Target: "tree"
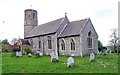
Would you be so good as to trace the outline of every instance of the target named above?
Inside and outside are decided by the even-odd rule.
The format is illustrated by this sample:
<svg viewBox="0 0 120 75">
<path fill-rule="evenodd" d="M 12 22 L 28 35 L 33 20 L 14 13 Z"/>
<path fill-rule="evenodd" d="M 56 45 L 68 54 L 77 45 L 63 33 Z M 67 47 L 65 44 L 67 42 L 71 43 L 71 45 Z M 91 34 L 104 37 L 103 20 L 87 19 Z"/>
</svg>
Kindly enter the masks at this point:
<svg viewBox="0 0 120 75">
<path fill-rule="evenodd" d="M 103 46 L 100 40 L 98 40 L 98 48 L 99 52 L 103 50 Z"/>
<path fill-rule="evenodd" d="M 2 44 L 9 44 L 8 40 L 6 39 L 5 38 L 2 42 Z"/>
<path fill-rule="evenodd" d="M 117 36 L 118 30 L 115 28 L 110 31 L 112 31 L 111 36 L 111 41 L 110 39 L 111 44 L 111 48 L 113 45 L 113 51 L 117 53 L 119 52 L 118 49 L 119 51 L 118 46 L 118 34 Z"/>
<path fill-rule="evenodd" d="M 7 39 L 5 39 L 1 42 L 2 48 L 3 53 L 4 52 L 8 52 L 9 48 L 9 43 Z"/>
</svg>

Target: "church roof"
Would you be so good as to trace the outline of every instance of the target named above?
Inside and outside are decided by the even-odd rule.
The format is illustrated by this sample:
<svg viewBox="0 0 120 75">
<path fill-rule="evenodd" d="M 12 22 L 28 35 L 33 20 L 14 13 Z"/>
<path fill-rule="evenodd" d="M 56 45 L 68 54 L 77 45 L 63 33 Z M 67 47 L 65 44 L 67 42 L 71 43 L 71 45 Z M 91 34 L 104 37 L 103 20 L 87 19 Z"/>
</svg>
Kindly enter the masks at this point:
<svg viewBox="0 0 120 75">
<path fill-rule="evenodd" d="M 30 37 L 42 35 L 48 34 L 55 33 L 59 27 L 61 23 L 64 18 L 65 17 L 61 18 L 58 19 L 44 24 L 36 26 L 33 30 L 30 31 L 26 37 Z"/>
<path fill-rule="evenodd" d="M 32 37 L 43 35 L 51 34 L 52 33 L 56 33 L 61 24 L 65 18 L 65 17 L 61 18 L 60 18 L 56 20 L 50 22 L 40 25 L 37 26 L 29 32 L 27 36 L 26 35 L 27 38 Z M 82 30 L 83 28 L 84 30 L 84 27 L 89 19 L 90 18 L 86 18 L 86 19 L 79 20 L 70 22 L 69 21 L 66 27 L 65 27 L 58 37 L 65 37 L 75 35 L 80 35 L 80 33 Z"/>
<path fill-rule="evenodd" d="M 75 35 L 79 35 L 81 30 L 83 29 L 88 20 L 88 18 L 80 20 L 70 22 L 66 27 L 59 37 L 62 37 Z"/>
</svg>

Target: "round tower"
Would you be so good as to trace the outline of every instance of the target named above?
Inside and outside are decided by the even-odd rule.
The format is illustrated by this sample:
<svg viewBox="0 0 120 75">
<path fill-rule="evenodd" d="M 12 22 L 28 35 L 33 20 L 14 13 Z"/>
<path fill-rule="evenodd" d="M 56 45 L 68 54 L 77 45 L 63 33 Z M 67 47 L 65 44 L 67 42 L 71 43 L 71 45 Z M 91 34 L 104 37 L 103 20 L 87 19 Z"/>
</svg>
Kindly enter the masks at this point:
<svg viewBox="0 0 120 75">
<path fill-rule="evenodd" d="M 38 25 L 37 15 L 37 11 L 32 9 L 26 9 L 24 12 L 24 39 L 32 29 Z"/>
</svg>

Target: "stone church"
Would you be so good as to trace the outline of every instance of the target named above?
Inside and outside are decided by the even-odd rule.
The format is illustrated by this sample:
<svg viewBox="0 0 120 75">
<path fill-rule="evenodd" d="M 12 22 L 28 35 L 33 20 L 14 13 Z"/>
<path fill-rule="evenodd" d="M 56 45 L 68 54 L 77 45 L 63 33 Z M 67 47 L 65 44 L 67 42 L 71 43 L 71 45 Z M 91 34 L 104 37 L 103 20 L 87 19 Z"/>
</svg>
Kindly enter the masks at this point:
<svg viewBox="0 0 120 75">
<path fill-rule="evenodd" d="M 24 12 L 25 16 L 24 17 L 24 37 L 25 39 L 29 39 L 31 43 L 33 51 L 35 51 L 40 50 L 43 54 L 48 55 L 52 52 L 54 51 L 58 53 L 58 55 L 69 55 L 74 54 L 74 56 L 80 56 L 89 55 L 90 53 L 91 52 L 95 52 L 93 53 L 97 54 L 98 48 L 98 36 L 96 30 L 95 30 L 93 25 L 90 19 L 91 18 L 87 18 L 80 20 L 74 21 L 70 21 L 68 20 L 66 13 L 64 17 L 48 22 L 40 25 L 38 25 L 37 12 L 36 10 L 32 9 L 26 9 Z"/>
</svg>

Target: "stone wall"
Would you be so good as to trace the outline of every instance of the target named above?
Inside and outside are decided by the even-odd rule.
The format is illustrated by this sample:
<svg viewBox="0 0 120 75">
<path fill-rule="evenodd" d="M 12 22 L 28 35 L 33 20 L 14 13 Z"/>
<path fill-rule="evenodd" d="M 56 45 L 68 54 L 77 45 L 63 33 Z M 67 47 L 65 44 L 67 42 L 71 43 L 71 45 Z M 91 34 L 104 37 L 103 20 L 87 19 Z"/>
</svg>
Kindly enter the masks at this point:
<svg viewBox="0 0 120 75">
<path fill-rule="evenodd" d="M 45 54 L 49 54 L 54 51 L 57 50 L 57 35 L 56 34 L 53 34 L 49 35 L 41 36 L 33 38 L 32 37 L 33 43 L 33 48 L 35 51 L 39 50 Z M 46 37 L 51 36 L 52 45 L 52 49 L 49 49 L 48 46 L 48 38 Z M 39 41 L 41 41 L 41 47 L 39 49 Z"/>
<path fill-rule="evenodd" d="M 61 38 L 57 41 L 59 41 L 59 55 L 71 55 L 72 53 L 76 56 L 80 56 L 81 51 L 80 42 L 80 36 L 75 36 L 71 37 Z M 71 50 L 71 46 L 70 42 L 71 44 L 70 40 L 73 39 L 75 43 L 75 50 Z M 63 39 L 65 43 L 65 50 L 62 50 L 61 47 L 61 43 Z"/>
</svg>

